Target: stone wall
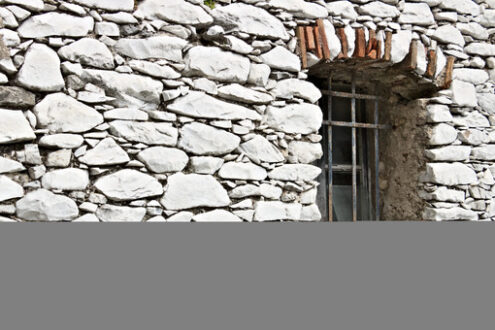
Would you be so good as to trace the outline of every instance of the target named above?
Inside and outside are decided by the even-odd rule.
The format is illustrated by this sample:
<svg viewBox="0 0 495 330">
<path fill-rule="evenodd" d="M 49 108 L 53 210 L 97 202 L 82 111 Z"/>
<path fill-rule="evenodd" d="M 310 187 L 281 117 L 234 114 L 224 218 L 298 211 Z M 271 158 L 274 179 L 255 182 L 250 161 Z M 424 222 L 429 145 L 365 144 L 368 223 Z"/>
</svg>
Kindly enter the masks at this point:
<svg viewBox="0 0 495 330">
<path fill-rule="evenodd" d="M 322 170 L 310 164 L 322 156 L 319 132 L 323 114 L 317 104 L 322 94 L 308 79 L 307 70 L 302 70 L 295 35 L 297 25 L 314 24 L 316 19 L 323 17 L 333 59 L 341 51 L 333 26 L 345 27 L 350 39 L 355 28 L 395 31 L 397 37 L 393 43 L 394 62 L 407 54 L 411 38 L 438 52 L 437 73 L 446 65 L 445 55 L 456 57 L 452 87 L 427 100 L 429 145 L 426 155 L 430 161 L 418 179 L 418 195 L 425 201 L 424 218 L 430 220 L 488 220 L 495 215 L 495 129 L 495 100 L 494 89 L 495 47 L 490 39 L 495 30 L 495 1 L 448 0 L 444 1 L 389 1 L 217 0 L 213 9 L 198 0 L 68 0 L 0 0 L 0 112 L 0 219 L 7 221 L 212 221 L 321 220 L 316 201 L 317 178 Z"/>
</svg>

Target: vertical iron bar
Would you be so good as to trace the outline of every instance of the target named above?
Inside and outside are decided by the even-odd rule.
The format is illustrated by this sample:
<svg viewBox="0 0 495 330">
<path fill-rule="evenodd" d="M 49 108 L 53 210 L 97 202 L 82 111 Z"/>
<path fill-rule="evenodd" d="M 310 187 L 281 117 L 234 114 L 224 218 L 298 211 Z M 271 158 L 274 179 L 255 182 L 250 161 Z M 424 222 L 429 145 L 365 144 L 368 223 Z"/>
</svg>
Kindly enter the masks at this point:
<svg viewBox="0 0 495 330">
<path fill-rule="evenodd" d="M 366 130 L 366 136 L 364 140 L 366 144 L 366 153 L 367 183 L 368 209 L 368 213 L 367 216 L 369 220 L 374 219 L 373 195 L 372 188 L 373 185 L 372 180 L 372 160 L 371 139 L 372 135 L 370 130 Z M 371 121 L 371 116 L 368 116 L 369 112 L 370 111 L 366 111 L 366 120 L 367 122 Z M 370 102 L 366 102 L 365 106 L 365 110 L 370 110 Z"/>
<path fill-rule="evenodd" d="M 352 215 L 352 221 L 355 222 L 357 221 L 357 171 L 356 166 L 357 166 L 356 143 L 356 127 L 351 127 L 352 133 L 352 202 L 353 206 Z M 353 124 L 356 122 L 356 98 L 355 100 L 356 89 L 355 72 L 352 72 L 352 88 L 351 111 L 351 120 Z"/>
<path fill-rule="evenodd" d="M 332 97 L 329 93 L 328 98 L 328 106 L 327 111 L 329 123 L 328 128 L 328 151 L 327 149 L 328 155 L 328 216 L 329 222 L 333 222 L 333 156 L 332 151 L 333 153 L 332 138 L 332 126 L 330 123 L 332 119 Z M 332 74 L 330 73 L 328 80 L 328 89 L 330 93 L 332 90 Z"/>
<path fill-rule="evenodd" d="M 379 222 L 380 216 L 380 199 L 379 176 L 379 130 L 374 128 L 374 133 L 375 165 L 375 204 L 376 202 L 375 211 L 375 220 Z M 379 120 L 378 115 L 378 100 L 375 100 L 374 119 L 374 123 L 377 124 Z"/>
</svg>

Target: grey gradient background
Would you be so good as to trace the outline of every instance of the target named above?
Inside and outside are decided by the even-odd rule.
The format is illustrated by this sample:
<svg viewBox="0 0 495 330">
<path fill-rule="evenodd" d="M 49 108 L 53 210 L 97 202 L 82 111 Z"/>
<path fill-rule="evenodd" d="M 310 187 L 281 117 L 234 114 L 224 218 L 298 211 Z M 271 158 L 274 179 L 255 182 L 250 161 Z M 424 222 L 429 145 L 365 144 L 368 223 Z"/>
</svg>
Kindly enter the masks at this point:
<svg viewBox="0 0 495 330">
<path fill-rule="evenodd" d="M 14 224 L 0 224 L 0 330 L 93 330 L 129 329 L 216 330 L 312 330 L 329 329 L 346 330 L 375 329 L 386 330 L 495 329 L 495 227 L 488 223 L 461 223 L 253 224 Z"/>
</svg>

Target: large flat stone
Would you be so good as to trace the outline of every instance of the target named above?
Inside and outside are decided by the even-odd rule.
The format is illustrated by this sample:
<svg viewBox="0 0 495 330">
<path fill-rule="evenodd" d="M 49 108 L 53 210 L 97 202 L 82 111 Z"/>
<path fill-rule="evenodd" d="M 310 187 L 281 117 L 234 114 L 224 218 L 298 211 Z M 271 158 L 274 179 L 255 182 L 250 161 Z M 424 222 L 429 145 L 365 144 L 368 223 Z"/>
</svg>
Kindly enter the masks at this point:
<svg viewBox="0 0 495 330">
<path fill-rule="evenodd" d="M 36 91 L 49 92 L 58 91 L 64 88 L 65 84 L 60 68 L 60 61 L 55 51 L 43 44 L 32 44 L 26 53 L 24 63 L 19 72 L 17 78 L 19 85 L 28 89 Z"/>
<path fill-rule="evenodd" d="M 24 196 L 24 190 L 21 185 L 18 184 L 8 177 L 3 175 L 0 175 L 0 202 L 10 200 L 15 198 L 19 198 Z"/>
<path fill-rule="evenodd" d="M 107 95 L 117 98 L 115 102 L 117 106 L 121 106 L 123 107 L 137 105 L 145 106 L 149 103 L 156 105 L 160 103 L 160 99 L 163 88 L 163 84 L 159 81 L 155 80 L 151 78 L 138 75 L 117 73 L 113 71 L 97 70 L 84 70 L 81 76 L 83 80 L 93 83 L 98 86 L 105 89 Z"/>
<path fill-rule="evenodd" d="M 20 172 L 26 170 L 26 168 L 19 162 L 8 158 L 2 157 L 0 155 L 0 174 L 9 173 L 13 173 Z"/>
<path fill-rule="evenodd" d="M 5 0 L 4 2 L 8 4 L 17 5 L 18 5 L 27 9 L 33 11 L 37 12 L 43 10 L 44 6 L 44 4 L 43 0 Z"/>
<path fill-rule="evenodd" d="M 224 51 L 217 47 L 196 46 L 189 50 L 185 57 L 186 67 L 185 71 L 188 75 L 195 76 L 203 76 L 215 80 L 223 82 L 232 82 L 245 83 L 248 78 L 250 70 L 250 62 L 248 58 L 231 52 Z"/>
<path fill-rule="evenodd" d="M 491 161 L 495 160 L 495 145 L 486 145 L 484 146 L 476 147 L 472 149 L 471 157 L 474 159 L 487 161 Z"/>
<path fill-rule="evenodd" d="M 192 220 L 196 222 L 240 222 L 244 221 L 237 216 L 227 211 L 223 210 L 214 210 L 212 211 L 207 212 L 199 214 L 198 214 L 192 217 Z"/>
<path fill-rule="evenodd" d="M 92 8 L 102 9 L 110 11 L 132 11 L 134 8 L 135 0 L 75 0 L 76 3 Z"/>
<path fill-rule="evenodd" d="M 484 43 L 479 43 L 473 42 L 464 48 L 464 51 L 468 54 L 472 55 L 487 56 L 495 56 L 495 45 Z"/>
<path fill-rule="evenodd" d="M 106 138 L 100 142 L 92 149 L 88 151 L 81 157 L 78 160 L 82 163 L 92 166 L 106 166 L 113 165 L 122 164 L 126 163 L 130 161 L 128 154 L 116 143 L 114 139 L 110 138 Z"/>
<path fill-rule="evenodd" d="M 287 164 L 276 168 L 269 172 L 268 177 L 272 179 L 286 181 L 298 181 L 300 180 L 305 181 L 309 181 L 313 180 L 320 175 L 321 169 L 315 166 L 306 164 Z"/>
<path fill-rule="evenodd" d="M 460 106 L 472 107 L 476 107 L 478 105 L 477 100 L 476 94 L 476 90 L 473 84 L 469 83 L 459 80 L 453 80 L 451 86 L 451 90 L 453 94 L 452 99 L 454 103 Z"/>
<path fill-rule="evenodd" d="M 291 162 L 307 164 L 311 163 L 319 159 L 323 156 L 323 152 L 322 147 L 320 143 L 315 143 L 300 141 L 290 141 L 288 151 L 291 158 Z"/>
<path fill-rule="evenodd" d="M 23 113 L 19 111 L 13 110 L 0 109 L 0 144 L 19 142 L 33 140 L 37 137 L 34 132 L 26 118 L 24 117 Z"/>
<path fill-rule="evenodd" d="M 219 6 L 212 11 L 216 23 L 226 28 L 231 29 L 233 28 L 239 31 L 261 37 L 265 37 L 275 39 L 281 39 L 285 41 L 289 39 L 289 36 L 282 22 L 274 16 L 270 14 L 264 9 L 246 4 L 240 3 L 237 3 L 226 6 Z"/>
<path fill-rule="evenodd" d="M 432 145 L 445 145 L 449 144 L 453 142 L 457 139 L 457 133 L 456 129 L 452 126 L 444 123 L 441 123 L 435 126 L 434 126 L 430 135 L 429 144 Z"/>
<path fill-rule="evenodd" d="M 367 4 L 358 7 L 358 11 L 362 14 L 366 15 L 370 15 L 375 17 L 386 18 L 390 18 L 399 16 L 400 12 L 395 6 L 386 4 L 380 1 L 374 1 Z"/>
<path fill-rule="evenodd" d="M 176 99 L 173 103 L 168 105 L 167 109 L 173 112 L 191 117 L 200 118 L 230 120 L 241 120 L 246 119 L 257 120 L 261 120 L 261 116 L 257 112 L 242 106 L 222 101 L 208 95 L 202 92 L 191 91 L 185 96 Z"/>
<path fill-rule="evenodd" d="M 157 147 L 151 147 L 140 152 L 137 157 L 140 161 L 144 163 L 149 170 L 155 173 L 162 173 L 179 172 L 183 170 L 186 166 L 189 160 L 189 158 L 186 153 L 181 150 L 175 148 Z"/>
<path fill-rule="evenodd" d="M 69 15 L 63 13 L 51 12 L 30 17 L 19 27 L 17 31 L 22 38 L 40 38 L 52 36 L 81 37 L 87 36 L 89 32 L 93 30 L 94 24 L 94 19 L 90 16 L 81 17 Z"/>
<path fill-rule="evenodd" d="M 54 221 L 71 220 L 79 216 L 79 210 L 75 202 L 71 199 L 65 196 L 55 194 L 45 189 L 40 189 L 29 193 L 23 198 L 16 202 L 16 216 L 24 220 L 37 221 Z"/>
<path fill-rule="evenodd" d="M 56 133 L 61 132 L 67 132 L 78 133 L 85 132 L 102 123 L 104 118 L 99 112 L 92 108 L 87 106 L 71 97 L 63 93 L 49 94 L 39 103 L 34 107 L 34 112 L 38 120 L 38 126 L 42 128 L 48 128 L 52 132 Z"/>
<path fill-rule="evenodd" d="M 97 180 L 93 186 L 111 200 L 118 201 L 127 201 L 134 200 L 161 195 L 163 191 L 162 185 L 153 177 L 138 171 L 129 169 L 125 169 L 102 177 Z"/>
<path fill-rule="evenodd" d="M 14 86 L 0 86 L 0 107 L 5 107 L 13 109 L 24 109 L 33 107 L 35 104 L 35 94 L 32 93 L 22 88 Z"/>
<path fill-rule="evenodd" d="M 268 126 L 286 133 L 303 134 L 309 134 L 318 131 L 321 126 L 323 117 L 321 109 L 318 106 L 310 104 L 291 104 L 283 108 L 269 107 L 266 112 L 266 119 Z"/>
<path fill-rule="evenodd" d="M 240 145 L 239 149 L 246 154 L 249 158 L 258 163 L 261 162 L 275 163 L 284 161 L 285 159 L 283 155 L 280 150 L 267 140 L 267 139 L 260 135 L 256 135 L 256 136 Z"/>
<path fill-rule="evenodd" d="M 213 23 L 213 18 L 203 9 L 199 6 L 197 6 L 183 0 L 169 0 L 165 1 L 161 0 L 145 0 L 139 4 L 135 16 L 142 17 L 151 20 L 161 19 L 167 21 L 177 23 L 184 25 L 203 26 Z"/>
<path fill-rule="evenodd" d="M 117 53 L 136 59 L 150 59 L 154 58 L 159 59 L 164 59 L 176 62 L 182 61 L 182 49 L 186 46 L 187 42 L 181 38 L 165 36 L 157 36 L 144 39 L 120 39 L 114 47 Z"/>
<path fill-rule="evenodd" d="M 80 135 L 74 134 L 54 134 L 52 135 L 46 135 L 42 136 L 38 142 L 40 146 L 48 148 L 71 149 L 77 148 L 81 146 L 84 142 L 84 138 Z"/>
<path fill-rule="evenodd" d="M 254 221 L 264 221 L 287 220 L 299 220 L 301 216 L 302 205 L 298 203 L 285 203 L 277 201 L 258 201 L 255 205 Z"/>
<path fill-rule="evenodd" d="M 187 152 L 197 155 L 224 155 L 229 153 L 236 149 L 239 145 L 240 141 L 239 137 L 226 131 L 214 128 L 204 124 L 195 122 L 184 125 L 180 130 L 180 138 L 178 144 L 179 147 Z"/>
<path fill-rule="evenodd" d="M 157 145 L 174 146 L 177 144 L 178 132 L 170 123 L 140 122 L 116 120 L 109 123 L 110 127 L 110 132 L 116 136 L 124 138 L 129 141 L 145 143 L 149 145 Z"/>
<path fill-rule="evenodd" d="M 475 16 L 479 14 L 480 12 L 480 8 L 474 1 L 470 0 L 443 0 L 439 2 L 440 8 L 445 9 L 454 10 L 462 14 L 467 14 Z"/>
<path fill-rule="evenodd" d="M 62 190 L 66 191 L 79 190 L 85 190 L 89 184 L 89 179 L 88 172 L 84 170 L 75 168 L 66 168 L 68 169 L 53 170 L 55 171 L 47 172 L 42 178 L 42 184 L 43 188 L 53 190 Z"/>
<path fill-rule="evenodd" d="M 267 104 L 274 100 L 273 96 L 267 93 L 257 91 L 240 85 L 236 83 L 224 86 L 223 86 L 218 89 L 218 95 L 222 98 L 238 102 L 249 104 Z"/>
<path fill-rule="evenodd" d="M 104 69 L 113 69 L 115 65 L 113 55 L 106 45 L 96 39 L 88 38 L 83 38 L 67 46 L 65 46 L 59 49 L 58 53 L 61 58 L 74 62 L 78 62 L 82 64 Z"/>
<path fill-rule="evenodd" d="M 301 64 L 299 56 L 291 52 L 286 48 L 281 46 L 277 46 L 266 53 L 262 54 L 260 58 L 264 63 L 273 69 L 282 70 L 293 72 L 299 72 L 301 69 Z"/>
<path fill-rule="evenodd" d="M 223 207 L 228 206 L 231 202 L 226 190 L 222 186 L 213 176 L 207 175 L 190 174 L 186 175 L 182 173 L 178 173 L 169 177 L 165 189 L 165 193 L 160 203 L 168 210 L 176 210 L 189 209 L 199 207 Z"/>
<path fill-rule="evenodd" d="M 294 97 L 299 97 L 308 101 L 311 103 L 314 103 L 320 99 L 322 95 L 319 89 L 312 83 L 304 80 L 296 79 L 286 79 L 277 82 L 277 85 L 273 91 L 273 92 L 278 98 L 287 99 L 291 99 Z"/>
<path fill-rule="evenodd" d="M 142 207 L 131 207 L 111 205 L 103 205 L 98 208 L 96 212 L 96 216 L 103 222 L 140 222 L 143 220 L 146 213 L 146 208 Z"/>
<path fill-rule="evenodd" d="M 315 19 L 316 18 L 324 18 L 328 16 L 328 12 L 326 8 L 318 4 L 304 1 L 305 0 L 271 0 L 269 3 L 272 7 L 280 9 L 290 13 L 295 17 Z"/>
<path fill-rule="evenodd" d="M 448 146 L 434 149 L 426 150 L 425 155 L 430 159 L 434 161 L 444 161 L 448 162 L 459 161 L 467 161 L 471 153 L 471 147 L 467 146 Z"/>
<path fill-rule="evenodd" d="M 433 15 L 428 4 L 424 3 L 405 3 L 403 10 L 399 18 L 399 23 L 404 24 L 424 25 L 426 26 L 435 24 L 435 20 Z"/>
<path fill-rule="evenodd" d="M 428 163 L 426 166 L 426 180 L 429 182 L 440 184 L 448 186 L 460 185 L 473 184 L 477 184 L 478 180 L 476 174 L 472 169 L 465 165 L 461 163 Z"/>
<path fill-rule="evenodd" d="M 267 173 L 265 169 L 261 167 L 251 163 L 229 162 L 223 165 L 220 169 L 218 173 L 219 177 L 224 179 L 247 180 L 251 180 L 262 181 L 267 177 Z"/>
<path fill-rule="evenodd" d="M 426 220 L 435 221 L 462 220 L 474 221 L 478 220 L 478 214 L 471 210 L 467 210 L 463 208 L 457 207 L 447 209 L 431 208 L 426 208 L 423 214 L 423 218 Z"/>
</svg>

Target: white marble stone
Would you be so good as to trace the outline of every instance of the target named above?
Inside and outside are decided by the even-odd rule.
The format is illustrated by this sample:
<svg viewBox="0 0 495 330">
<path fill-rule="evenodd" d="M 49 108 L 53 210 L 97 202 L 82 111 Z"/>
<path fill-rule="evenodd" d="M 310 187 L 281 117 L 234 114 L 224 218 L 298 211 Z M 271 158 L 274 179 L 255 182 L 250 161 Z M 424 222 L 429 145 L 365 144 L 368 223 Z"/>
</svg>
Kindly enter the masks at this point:
<svg viewBox="0 0 495 330">
<path fill-rule="evenodd" d="M 433 15 L 428 4 L 424 3 L 405 3 L 402 11 L 399 18 L 399 23 L 403 24 L 407 24 L 422 25 L 427 26 L 435 24 L 435 20 Z"/>
<path fill-rule="evenodd" d="M 38 142 L 40 146 L 48 148 L 53 148 L 74 149 L 79 147 L 84 143 L 84 139 L 81 135 L 73 134 L 54 134 L 52 135 L 46 135 L 42 136 Z"/>
<path fill-rule="evenodd" d="M 265 169 L 252 163 L 228 162 L 226 162 L 220 169 L 218 173 L 219 177 L 225 179 L 247 180 L 251 180 L 262 181 L 267 177 L 267 173 Z"/>
<path fill-rule="evenodd" d="M 445 145 L 450 144 L 457 139 L 457 133 L 456 129 L 452 126 L 444 123 L 441 123 L 435 126 L 434 126 L 431 132 L 429 142 L 430 145 Z"/>
<path fill-rule="evenodd" d="M 161 0 L 145 0 L 140 3 L 136 12 L 136 16 L 145 18 L 149 20 L 161 19 L 167 21 L 185 25 L 202 26 L 213 23 L 213 18 L 202 8 L 184 0 L 168 0 L 165 2 Z"/>
<path fill-rule="evenodd" d="M 162 185 L 157 180 L 151 176 L 132 169 L 126 169 L 101 177 L 95 182 L 94 187 L 104 194 L 108 198 L 115 201 L 128 201 L 161 195 L 163 191 Z"/>
<path fill-rule="evenodd" d="M 274 100 L 273 96 L 267 93 L 256 91 L 252 89 L 242 86 L 236 83 L 220 87 L 218 90 L 218 95 L 222 98 L 238 102 L 249 104 L 267 104 Z"/>
<path fill-rule="evenodd" d="M 142 207 L 132 207 L 109 205 L 103 205 L 98 208 L 96 212 L 96 216 L 103 222 L 140 222 L 143 220 L 146 213 L 146 209 Z"/>
<path fill-rule="evenodd" d="M 277 82 L 277 85 L 273 91 L 278 98 L 287 99 L 291 99 L 294 97 L 299 97 L 313 103 L 317 102 L 322 96 L 320 91 L 315 85 L 310 82 L 304 80 L 296 79 L 286 79 Z"/>
<path fill-rule="evenodd" d="M 256 136 L 240 145 L 239 149 L 247 155 L 252 160 L 257 163 L 262 162 L 275 163 L 284 161 L 285 159 L 283 155 L 277 147 L 276 147 L 265 138 L 260 135 L 256 135 Z"/>
<path fill-rule="evenodd" d="M 239 217 L 227 211 L 223 210 L 215 210 L 213 211 L 206 212 L 204 213 L 198 214 L 192 217 L 192 220 L 196 222 L 244 222 Z"/>
<path fill-rule="evenodd" d="M 179 172 L 183 170 L 186 166 L 189 160 L 189 158 L 186 153 L 181 150 L 173 148 L 159 147 L 152 147 L 142 151 L 137 155 L 137 159 L 144 163 L 149 170 L 155 173 L 162 173 Z"/>
<path fill-rule="evenodd" d="M 290 13 L 295 17 L 314 19 L 317 18 L 324 18 L 328 16 L 328 12 L 326 8 L 316 3 L 308 2 L 301 0 L 271 0 L 269 4 L 275 8 L 282 9 Z"/>
<path fill-rule="evenodd" d="M 71 61 L 98 68 L 107 69 L 112 69 L 115 67 L 114 62 L 114 58 L 108 47 L 100 41 L 90 38 L 83 38 L 69 45 L 59 49 L 58 54 L 61 58 Z"/>
<path fill-rule="evenodd" d="M 300 141 L 291 141 L 289 144 L 288 151 L 292 161 L 298 163 L 308 164 L 313 162 L 319 159 L 323 156 L 323 152 L 322 147 L 320 143 L 315 143 Z"/>
<path fill-rule="evenodd" d="M 428 182 L 449 186 L 471 184 L 477 184 L 478 180 L 475 172 L 470 168 L 466 165 L 461 163 L 427 163 L 426 166 L 426 178 Z"/>
<path fill-rule="evenodd" d="M 33 130 L 21 111 L 14 110 L 0 109 L 0 144 L 19 142 L 26 141 L 34 140 L 36 137 Z"/>
<path fill-rule="evenodd" d="M 322 111 L 318 106 L 310 104 L 291 104 L 281 108 L 269 106 L 266 112 L 266 121 L 269 126 L 286 133 L 292 133 L 309 134 L 318 131 L 321 126 L 323 118 Z"/>
<path fill-rule="evenodd" d="M 156 36 L 143 39 L 127 39 L 129 38 L 120 39 L 116 44 L 114 48 L 118 54 L 135 59 L 149 59 L 153 58 L 164 59 L 176 62 L 182 61 L 182 49 L 186 46 L 187 42 L 181 38 L 165 36 Z"/>
<path fill-rule="evenodd" d="M 281 46 L 277 46 L 268 52 L 261 55 L 260 58 L 263 62 L 273 69 L 283 70 L 293 72 L 299 72 L 301 69 L 300 57 L 291 52 L 287 49 Z"/>
<path fill-rule="evenodd" d="M 20 172 L 26 170 L 26 168 L 19 162 L 12 159 L 7 158 L 3 157 L 0 156 L 0 174 L 13 173 Z"/>
<path fill-rule="evenodd" d="M 93 18 L 89 16 L 81 17 L 66 14 L 64 13 L 50 12 L 43 14 L 32 16 L 25 21 L 24 21 L 17 31 L 22 38 L 39 38 L 52 36 L 83 37 L 93 30 L 94 24 Z"/>
<path fill-rule="evenodd" d="M 301 217 L 302 205 L 298 203 L 285 203 L 277 201 L 258 201 L 255 205 L 254 221 L 263 221 L 286 220 L 299 220 Z"/>
<path fill-rule="evenodd" d="M 110 11 L 132 11 L 134 8 L 135 0 L 75 0 L 74 2 L 91 8 L 104 9 Z"/>
<path fill-rule="evenodd" d="M 319 176 L 321 172 L 320 168 L 312 165 L 306 164 L 287 164 L 276 168 L 269 172 L 268 177 L 272 179 L 286 181 L 310 181 L 315 179 Z"/>
<path fill-rule="evenodd" d="M 24 195 L 24 190 L 21 185 L 20 185 L 8 177 L 4 175 L 0 175 L 0 202 L 2 202 L 13 199 L 23 197 Z"/>
<path fill-rule="evenodd" d="M 31 46 L 26 53 L 23 65 L 19 71 L 17 78 L 19 85 L 28 89 L 36 91 L 47 92 L 59 91 L 64 88 L 65 84 L 60 68 L 60 61 L 55 51 L 45 45 L 36 43 L 31 45 Z"/>
<path fill-rule="evenodd" d="M 86 164 L 90 166 L 106 166 L 113 165 L 122 164 L 126 163 L 130 161 L 128 154 L 117 144 L 113 138 L 106 138 L 100 142 L 92 149 L 88 151 L 82 156 L 78 160 L 82 163 Z"/>
<path fill-rule="evenodd" d="M 42 177 L 42 187 L 46 189 L 55 190 L 62 190 L 66 191 L 79 190 L 85 190 L 89 184 L 89 176 L 87 171 L 81 169 L 73 168 L 69 168 L 65 169 L 61 169 L 48 172 Z"/>
<path fill-rule="evenodd" d="M 110 132 L 115 136 L 124 138 L 129 141 L 144 143 L 150 145 L 155 145 L 174 146 L 177 144 L 178 130 L 169 123 L 151 122 L 140 122 L 132 121 L 116 120 L 109 123 L 110 127 Z"/>
<path fill-rule="evenodd" d="M 454 80 L 451 85 L 452 99 L 454 103 L 460 106 L 475 107 L 478 105 L 477 100 L 475 86 L 474 88 L 473 84 L 458 80 Z"/>
<path fill-rule="evenodd" d="M 204 124 L 195 122 L 184 125 L 180 130 L 180 136 L 178 144 L 179 147 L 189 153 L 197 155 L 223 155 L 231 152 L 239 146 L 240 141 L 239 137 L 226 131 L 214 128 Z"/>
<path fill-rule="evenodd" d="M 39 189 L 27 194 L 23 198 L 16 202 L 16 216 L 24 220 L 37 221 L 56 221 L 71 220 L 79 216 L 79 212 L 78 207 L 74 201 L 68 197 L 56 194 L 44 189 Z"/>
</svg>

